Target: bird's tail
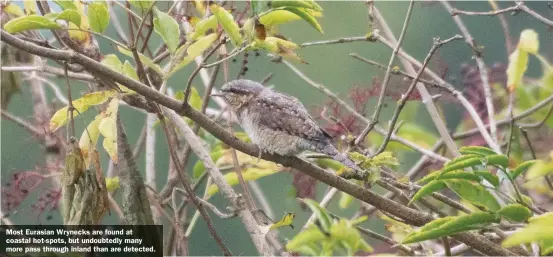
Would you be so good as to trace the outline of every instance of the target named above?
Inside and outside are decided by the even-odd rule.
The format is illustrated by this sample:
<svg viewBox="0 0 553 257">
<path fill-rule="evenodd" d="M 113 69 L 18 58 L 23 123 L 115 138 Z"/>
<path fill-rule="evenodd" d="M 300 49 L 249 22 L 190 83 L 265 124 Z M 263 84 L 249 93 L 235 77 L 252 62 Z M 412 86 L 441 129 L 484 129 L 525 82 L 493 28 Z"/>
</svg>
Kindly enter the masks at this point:
<svg viewBox="0 0 553 257">
<path fill-rule="evenodd" d="M 363 173 L 363 169 L 362 169 L 356 164 L 345 154 L 340 152 L 332 145 L 331 144 L 327 144 L 323 149 L 323 153 L 328 155 L 334 159 L 335 160 L 352 169 L 358 173 Z"/>
</svg>

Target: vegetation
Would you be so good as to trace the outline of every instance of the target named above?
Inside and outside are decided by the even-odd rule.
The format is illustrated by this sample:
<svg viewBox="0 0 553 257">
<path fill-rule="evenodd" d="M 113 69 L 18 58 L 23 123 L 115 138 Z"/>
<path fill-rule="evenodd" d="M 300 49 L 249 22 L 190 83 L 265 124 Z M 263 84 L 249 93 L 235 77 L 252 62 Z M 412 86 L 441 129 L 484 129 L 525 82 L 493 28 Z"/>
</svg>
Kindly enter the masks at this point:
<svg viewBox="0 0 553 257">
<path fill-rule="evenodd" d="M 239 219 L 259 255 L 354 255 L 375 252 L 372 242 L 383 242 L 391 246 L 388 252 L 403 255 L 459 255 L 463 253 L 490 255 L 549 255 L 553 253 L 553 148 L 553 64 L 540 50 L 540 35 L 552 32 L 523 29 L 513 45 L 505 15 L 517 12 L 553 28 L 553 20 L 518 1 L 503 9 L 490 0 L 491 12 L 477 12 L 454 9 L 447 1 L 436 1 L 450 13 L 459 30 L 446 39 L 435 38 L 422 62 L 402 49 L 404 37 L 409 28 L 412 10 L 422 4 L 410 2 L 397 40 L 373 0 L 365 3 L 369 19 L 366 35 L 305 43 L 294 42 L 278 29 L 283 24 L 303 22 L 322 35 L 325 28 L 318 22 L 326 11 L 314 0 L 230 1 L 74 1 L 2 2 L 2 119 L 20 125 L 45 147 L 45 169 L 15 173 L 2 191 L 2 223 L 11 224 L 10 215 L 20 208 L 24 199 L 44 181 L 52 181 L 55 187 L 42 195 L 32 207 L 40 213 L 60 207 L 64 224 L 100 224 L 108 212 L 116 214 L 121 223 L 134 225 L 165 224 L 164 255 L 186 255 L 193 246 L 186 242 L 202 221 L 213 239 L 213 254 L 238 255 L 244 251 L 225 243 L 222 228 L 215 226 L 212 217 Z M 209 96 L 217 90 L 217 77 L 229 82 L 229 66 L 239 66 L 238 78 L 247 77 L 249 54 L 267 54 L 272 62 L 282 63 L 311 86 L 329 97 L 315 117 L 335 139 L 335 144 L 371 176 L 361 178 L 337 162 L 310 152 L 298 158 L 260 153 L 244 134 L 231 127 L 235 121 L 223 102 Z M 299 67 L 310 62 L 298 54 L 298 48 L 348 43 L 382 44 L 393 50 L 388 64 L 381 64 L 351 52 L 350 56 L 386 73 L 369 86 L 350 90 L 349 98 L 340 96 L 303 73 Z M 263 191 L 253 184 L 259 179 L 288 171 L 293 172 L 298 202 L 313 214 L 304 225 L 294 221 L 296 214 L 288 212 L 274 220 L 270 220 Z M 509 64 L 489 68 L 482 57 L 486 49 L 475 41 L 463 22 L 465 16 L 492 16 L 502 22 Z M 471 48 L 476 67 L 466 67 L 462 90 L 429 67 L 439 48 L 464 41 Z M 11 97 L 21 89 L 21 75 L 28 75 L 35 121 L 28 121 L 11 113 L 8 106 Z M 121 109 L 137 109 L 145 118 L 143 133 L 132 150 Z M 160 130 L 169 153 L 170 166 L 167 181 L 162 188 L 157 188 L 156 161 L 165 156 L 156 155 L 156 130 Z M 465 116 L 456 132 L 450 133 L 439 104 L 444 99 L 461 104 Z M 350 208 L 355 201 L 361 205 L 351 218 L 335 214 L 326 208 L 338 192 L 340 209 Z M 406 106 L 423 105 L 437 133 L 427 130 Z M 417 153 L 421 157 L 404 174 L 398 169 L 407 153 Z M 526 74 L 531 59 L 539 60 L 542 77 L 532 78 Z M 185 84 L 170 85 L 168 81 L 186 68 L 192 69 Z M 330 186 L 322 201 L 313 200 L 317 181 Z M 369 217 L 386 224 L 386 234 L 366 228 Z M 397 102 L 389 120 L 380 116 L 388 97 Z M 224 211 L 210 200 L 220 193 L 229 209 Z M 297 231 L 292 238 L 284 238 L 278 233 L 289 225 Z M 76 80 L 88 85 L 87 92 L 76 97 Z M 404 85 L 391 89 L 392 78 L 400 78 Z M 144 148 L 145 166 L 135 161 Z M 98 41 L 110 43 L 112 50 L 100 49 Z M 43 91 L 49 85 L 56 94 L 48 98 Z M 64 103 L 61 108 L 50 108 L 53 101 Z M 86 122 L 81 132 L 75 124 Z M 50 81 L 48 74 L 63 78 Z M 200 76 L 205 89 L 201 90 L 198 85 Z M 110 159 L 99 158 L 105 152 Z M 261 83 L 270 81 L 271 73 Z M 93 119 L 83 118 L 93 112 Z"/>
</svg>

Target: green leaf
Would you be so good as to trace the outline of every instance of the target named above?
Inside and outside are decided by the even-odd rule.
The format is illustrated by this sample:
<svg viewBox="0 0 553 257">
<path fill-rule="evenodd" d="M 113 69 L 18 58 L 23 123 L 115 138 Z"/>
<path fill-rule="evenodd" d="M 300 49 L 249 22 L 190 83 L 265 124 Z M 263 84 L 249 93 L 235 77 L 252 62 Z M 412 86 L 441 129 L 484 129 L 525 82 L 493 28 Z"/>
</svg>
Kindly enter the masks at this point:
<svg viewBox="0 0 553 257">
<path fill-rule="evenodd" d="M 80 27 L 81 23 L 81 16 L 78 11 L 71 9 L 67 9 L 60 13 L 59 13 L 55 19 L 55 20 L 62 19 L 60 20 L 65 20 L 73 23 L 79 27 Z"/>
<path fill-rule="evenodd" d="M 187 54 L 166 76 L 167 79 L 176 72 L 190 63 L 197 57 L 199 56 L 212 45 L 219 36 L 217 33 L 213 33 L 201 38 L 190 45 L 186 44 L 181 47 L 175 52 L 178 57 L 182 51 L 186 48 Z"/>
<path fill-rule="evenodd" d="M 197 161 L 193 168 L 193 178 L 196 179 L 200 177 L 205 171 L 205 167 L 202 161 Z M 215 162 L 220 158 L 223 156 L 224 150 L 223 150 L 219 147 L 216 148 L 211 151 L 210 155 L 211 159 Z"/>
<path fill-rule="evenodd" d="M 498 213 L 503 217 L 513 222 L 524 222 L 530 218 L 531 216 L 532 218 L 532 212 L 526 207 L 520 204 L 510 204 L 500 209 Z"/>
<path fill-rule="evenodd" d="M 521 32 L 521 33 L 519 42 L 517 48 L 523 51 L 533 54 L 537 54 L 538 52 L 539 46 L 539 42 L 538 35 L 534 30 L 530 29 L 526 29 Z"/>
<path fill-rule="evenodd" d="M 444 174 L 450 171 L 467 168 L 482 164 L 482 157 L 474 155 L 463 155 L 452 160 L 445 164 L 443 169 L 442 170 L 442 174 Z"/>
<path fill-rule="evenodd" d="M 518 87 L 522 80 L 522 78 L 527 68 L 528 62 L 528 53 L 517 48 L 509 57 L 509 63 L 507 68 L 507 72 L 508 86 L 509 90 L 514 91 L 514 89 Z"/>
<path fill-rule="evenodd" d="M 494 222 L 499 222 L 499 218 L 496 214 L 483 212 L 477 212 L 466 215 L 454 217 L 447 217 L 440 219 L 438 219 L 422 227 L 419 231 L 411 233 L 403 240 L 403 244 L 420 242 L 426 240 L 435 239 L 465 231 L 483 228 L 487 225 Z"/>
<path fill-rule="evenodd" d="M 96 1 L 88 4 L 88 12 L 87 12 L 90 25 L 92 30 L 98 33 L 103 33 L 107 27 L 109 23 L 109 13 L 107 3 L 102 1 Z"/>
<path fill-rule="evenodd" d="M 324 208 L 319 205 L 319 203 L 311 199 L 299 199 L 303 202 L 308 206 L 315 215 L 321 226 L 321 229 L 325 232 L 329 232 L 332 224 L 332 219 L 328 213 Z"/>
<path fill-rule="evenodd" d="M 475 212 L 466 215 L 458 216 L 451 220 L 445 223 L 438 228 L 443 229 L 453 229 L 461 227 L 469 228 L 473 229 L 475 228 L 479 228 L 483 225 L 491 223 L 500 223 L 500 216 L 494 213 L 482 212 Z"/>
<path fill-rule="evenodd" d="M 54 0 L 53 2 L 60 6 L 62 9 L 63 10 L 77 10 L 77 8 L 73 1 L 67 0 Z"/>
<path fill-rule="evenodd" d="M 515 168 L 515 169 L 511 171 L 511 177 L 514 179 L 518 177 L 520 175 L 525 172 L 533 165 L 539 161 L 537 160 L 531 160 L 522 163 Z"/>
<path fill-rule="evenodd" d="M 144 55 L 138 52 L 139 58 L 144 65 L 157 72 L 157 73 L 161 75 L 164 73 L 163 72 L 160 66 L 156 64 L 150 59 Z M 132 52 L 119 46 L 117 48 L 119 52 L 130 57 L 134 58 Z"/>
<path fill-rule="evenodd" d="M 128 77 L 129 77 L 137 81 L 141 81 L 140 80 L 138 76 L 136 71 L 132 65 L 126 60 L 123 65 L 122 72 L 122 73 Z"/>
<path fill-rule="evenodd" d="M 540 245 L 541 253 L 542 256 L 549 255 L 547 254 L 553 253 L 553 239 L 548 239 L 540 241 Z"/>
<path fill-rule="evenodd" d="M 118 72 L 121 72 L 122 70 L 123 64 L 116 55 L 112 54 L 107 54 L 109 55 L 104 56 L 104 59 L 100 62 L 103 64 Z"/>
<path fill-rule="evenodd" d="M 491 149 L 486 147 L 476 146 L 467 146 L 459 148 L 459 152 L 464 155 L 470 154 L 477 155 L 485 156 L 492 155 L 496 155 L 497 153 Z"/>
<path fill-rule="evenodd" d="M 498 211 L 501 207 L 497 201 L 490 192 L 489 192 L 482 186 L 480 184 L 474 183 L 464 180 L 451 179 L 445 181 L 446 185 L 463 199 L 468 201 L 472 204 L 479 206 L 484 207 L 489 210 L 494 211 Z"/>
<path fill-rule="evenodd" d="M 116 164 L 118 163 L 118 158 L 117 131 L 117 127 L 116 123 L 117 115 L 119 104 L 119 99 L 113 98 L 109 103 L 107 107 L 103 113 L 102 111 L 103 117 L 98 127 L 100 132 L 104 137 L 103 146 L 113 162 Z"/>
<path fill-rule="evenodd" d="M 189 103 L 194 109 L 199 110 L 201 109 L 202 103 L 202 99 L 197 90 L 195 87 L 192 87 L 190 93 Z"/>
<path fill-rule="evenodd" d="M 354 199 L 354 197 L 344 192 L 341 192 L 340 196 L 339 205 L 340 208 L 343 209 L 347 208 L 351 203 Z"/>
<path fill-rule="evenodd" d="M 30 15 L 28 16 L 24 16 L 13 19 L 7 22 L 4 26 L 4 30 L 12 34 L 23 31 L 27 30 L 36 29 L 60 29 L 61 27 L 59 24 L 45 17 L 36 15 Z"/>
<path fill-rule="evenodd" d="M 320 25 L 314 16 L 310 13 L 300 8 L 290 7 L 286 7 L 282 9 L 292 12 L 304 20 L 322 34 L 324 34 L 324 33 Z"/>
<path fill-rule="evenodd" d="M 442 175 L 440 173 L 442 172 L 433 172 L 419 180 L 418 183 L 425 183 L 437 179 L 435 180 L 452 179 L 462 179 L 474 181 L 478 182 L 481 181 L 480 177 L 474 173 L 462 171 L 463 170 L 459 170 L 455 171 L 452 171 Z"/>
<path fill-rule="evenodd" d="M 235 46 L 242 46 L 243 40 L 240 34 L 240 30 L 238 25 L 231 14 L 225 9 L 215 4 L 210 4 L 210 8 L 212 12 L 216 18 L 218 22 L 229 37 Z"/>
<path fill-rule="evenodd" d="M 348 220 L 341 219 L 332 225 L 330 230 L 331 240 L 340 242 L 344 245 L 347 251 L 347 256 L 352 256 L 358 251 L 371 252 L 374 250 L 365 241 L 361 236 L 359 232 Z"/>
<path fill-rule="evenodd" d="M 315 248 L 315 244 L 320 242 L 326 239 L 326 235 L 316 226 L 312 225 L 298 233 L 294 238 L 287 242 L 285 247 L 287 251 L 305 251 L 304 247 L 308 246 L 310 248 Z M 316 254 L 314 255 L 319 255 L 320 250 L 315 250 Z M 309 249 L 308 253 L 314 250 L 313 249 Z"/>
<path fill-rule="evenodd" d="M 269 168 L 261 168 L 251 167 L 242 171 L 242 174 L 244 181 L 251 181 L 259 179 L 274 174 L 279 171 L 277 169 Z M 239 182 L 236 172 L 231 172 L 224 175 L 225 179 L 229 185 L 237 185 Z M 211 196 L 217 193 L 220 189 L 215 185 L 211 185 L 208 189 L 208 196 Z"/>
<path fill-rule="evenodd" d="M 82 97 L 77 99 L 72 102 L 73 106 L 77 111 L 73 111 L 73 117 L 76 117 L 80 112 L 81 114 L 87 110 L 92 106 L 101 104 L 108 100 L 112 96 L 116 95 L 116 91 L 112 90 L 106 91 L 98 91 L 91 93 L 86 94 Z M 60 109 L 51 117 L 50 122 L 50 131 L 53 132 L 58 129 L 62 126 L 66 124 L 68 119 L 68 106 Z"/>
<path fill-rule="evenodd" d="M 211 30 L 215 30 L 216 29 L 218 24 L 217 22 L 217 18 L 213 15 L 212 15 L 207 18 L 200 20 L 194 27 L 194 31 L 190 33 L 188 33 L 187 38 L 190 40 L 196 40 L 201 37 L 204 36 L 207 31 L 211 29 Z"/>
<path fill-rule="evenodd" d="M 499 178 L 494 174 L 487 170 L 482 170 L 480 171 L 474 171 L 474 175 L 475 174 L 481 177 L 482 177 L 495 187 L 499 186 Z"/>
<path fill-rule="evenodd" d="M 531 218 L 528 225 L 510 236 L 503 241 L 502 244 L 503 247 L 510 247 L 522 244 L 530 243 L 535 242 L 539 242 L 545 240 L 553 240 L 553 213 L 547 213 L 545 214 Z"/>
<path fill-rule="evenodd" d="M 154 29 L 157 34 L 159 34 L 167 46 L 170 53 L 174 53 L 178 47 L 179 41 L 179 34 L 180 36 L 179 26 L 176 20 L 166 13 L 160 11 L 154 6 Z"/>
<path fill-rule="evenodd" d="M 129 3 L 138 8 L 143 12 L 148 10 L 151 6 L 152 7 L 155 2 L 156 1 L 148 0 L 130 0 Z"/>
<path fill-rule="evenodd" d="M 553 151 L 551 151 L 549 155 L 545 159 L 539 160 L 530 167 L 526 173 L 526 176 L 525 176 L 527 180 L 532 180 L 546 175 L 553 172 Z"/>
<path fill-rule="evenodd" d="M 484 164 L 489 165 L 498 165 L 502 167 L 507 168 L 509 165 L 509 161 L 508 156 L 495 154 L 496 155 L 491 155 L 485 156 L 484 163 Z"/>
<path fill-rule="evenodd" d="M 106 186 L 106 190 L 109 192 L 113 192 L 119 188 L 120 186 L 120 180 L 118 176 L 114 176 L 116 177 L 109 177 L 105 179 Z"/>
<path fill-rule="evenodd" d="M 271 2 L 271 7 L 273 8 L 286 7 L 292 7 L 303 8 L 312 9 L 316 8 L 309 2 L 300 0 L 274 0 L 272 1 Z"/>
<path fill-rule="evenodd" d="M 433 181 L 432 181 L 424 186 L 420 189 L 417 192 L 410 201 L 409 204 L 420 199 L 425 196 L 429 195 L 446 187 L 446 185 L 444 181 L 437 180 Z"/>
<path fill-rule="evenodd" d="M 15 15 L 15 17 L 24 16 L 25 14 L 19 5 L 13 3 L 9 3 L 3 8 L 3 12 L 4 11 L 7 13 Z"/>
<path fill-rule="evenodd" d="M 450 221 L 455 219 L 457 217 L 450 216 L 446 216 L 448 217 L 439 218 L 432 221 L 426 224 L 419 229 L 420 230 L 412 233 L 414 234 L 419 232 L 430 231 L 436 229 L 440 227 L 444 224 Z"/>
</svg>

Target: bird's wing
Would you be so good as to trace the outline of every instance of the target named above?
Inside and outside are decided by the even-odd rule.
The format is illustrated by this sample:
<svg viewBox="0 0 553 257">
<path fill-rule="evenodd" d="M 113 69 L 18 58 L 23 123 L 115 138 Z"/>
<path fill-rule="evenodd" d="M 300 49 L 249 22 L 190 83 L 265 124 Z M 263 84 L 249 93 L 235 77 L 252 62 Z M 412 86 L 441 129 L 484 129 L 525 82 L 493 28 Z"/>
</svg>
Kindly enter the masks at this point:
<svg viewBox="0 0 553 257">
<path fill-rule="evenodd" d="M 260 114 L 260 121 L 262 124 L 275 130 L 284 131 L 292 135 L 315 141 L 328 141 L 331 137 L 324 131 L 323 131 L 311 116 L 301 102 L 296 98 L 273 91 L 270 94 L 263 93 L 252 99 L 250 103 L 250 108 Z"/>
</svg>

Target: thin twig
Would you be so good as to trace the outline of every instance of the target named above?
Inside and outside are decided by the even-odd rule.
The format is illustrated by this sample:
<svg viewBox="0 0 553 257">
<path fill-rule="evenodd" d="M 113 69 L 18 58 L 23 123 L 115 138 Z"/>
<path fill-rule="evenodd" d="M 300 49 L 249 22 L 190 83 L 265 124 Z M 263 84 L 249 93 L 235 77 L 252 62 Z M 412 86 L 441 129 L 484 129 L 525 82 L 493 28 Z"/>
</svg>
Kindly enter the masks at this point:
<svg viewBox="0 0 553 257">
<path fill-rule="evenodd" d="M 459 154 L 457 146 L 451 137 L 450 133 L 446 126 L 433 101 L 432 97 L 428 91 L 421 82 L 416 84 L 417 89 L 421 96 L 422 102 L 426 108 L 433 122 L 441 137 L 444 141 L 450 153 L 454 156 L 458 156 Z M 378 9 L 375 5 L 374 10 L 374 15 L 381 27 L 383 32 L 387 37 L 390 41 L 391 45 L 395 46 L 396 41 L 394 36 L 386 21 Z M 416 72 L 411 63 L 403 57 L 401 57 L 400 60 L 407 72 L 415 76 Z M 381 41 L 383 40 L 382 36 L 378 35 L 378 32 L 374 31 L 372 36 L 376 38 Z M 402 51 L 400 48 L 399 55 L 401 56 Z"/>
<path fill-rule="evenodd" d="M 483 60 L 482 55 L 482 50 L 478 48 L 472 36 L 465 25 L 462 21 L 460 17 L 456 16 L 451 17 L 457 25 L 467 44 L 472 48 L 476 62 L 478 66 L 480 76 L 484 93 L 485 100 L 488 114 L 488 119 L 490 126 L 490 133 L 493 141 L 497 142 L 497 125 L 495 119 L 495 112 L 493 103 L 493 99 L 492 90 L 490 85 L 488 76 L 487 72 L 488 70 Z M 444 6 L 447 11 L 451 13 L 453 9 L 449 3 L 445 0 L 441 0 L 442 5 Z M 498 148 L 491 148 L 499 154 L 501 154 L 501 150 L 498 146 Z"/>
<path fill-rule="evenodd" d="M 194 79 L 201 69 L 208 68 L 206 64 L 205 64 L 208 58 L 216 52 L 219 47 L 223 45 L 226 41 L 226 38 L 224 38 L 218 42 L 206 55 L 203 59 L 203 62 L 199 65 L 196 68 L 189 77 L 184 91 L 184 98 L 183 103 L 188 103 L 190 93 L 191 89 L 191 85 Z"/>
<path fill-rule="evenodd" d="M 388 64 L 384 78 L 381 85 L 381 89 L 377 104 L 376 104 L 374 112 L 370 119 L 369 123 L 357 138 L 355 139 L 354 144 L 357 145 L 361 142 L 374 127 L 378 122 L 381 110 L 383 106 L 383 101 L 388 83 L 389 82 L 393 64 L 395 60 L 402 43 L 408 27 L 412 11 L 414 4 L 414 0 L 411 0 L 408 7 L 407 12 L 399 38 L 393 51 Z"/>
<path fill-rule="evenodd" d="M 390 123 L 388 131 L 383 142 L 379 148 L 376 152 L 376 156 L 377 155 L 383 152 L 387 145 L 390 139 L 399 115 L 410 95 L 414 91 L 415 87 L 418 82 L 418 80 L 424 71 L 435 51 L 442 46 L 454 40 L 462 39 L 462 36 L 456 35 L 448 39 L 441 41 L 439 39 L 435 39 L 434 43 L 431 49 L 425 58 L 421 67 L 408 89 L 402 96 L 400 101 L 398 105 L 395 110 Z"/>
<path fill-rule="evenodd" d="M 514 12 L 521 11 L 526 13 L 532 16 L 541 22 L 553 28 L 553 21 L 546 18 L 542 16 L 536 12 L 526 6 L 523 1 L 517 1 L 516 5 L 502 9 L 486 12 L 481 12 L 467 11 L 454 9 L 450 10 L 450 14 L 454 16 L 459 14 L 463 15 L 474 16 L 493 16 L 507 12 Z"/>
<path fill-rule="evenodd" d="M 171 142 L 170 137 L 171 134 L 168 129 L 164 117 L 160 114 L 158 114 L 158 118 L 165 132 L 166 137 L 169 148 L 170 155 L 178 174 L 185 189 L 188 197 L 194 204 L 206 223 L 209 231 L 212 237 L 213 237 L 225 256 L 232 256 L 232 254 L 228 248 L 224 243 L 222 239 L 216 231 L 214 226 L 209 216 L 203 207 L 199 199 L 194 192 L 194 190 L 192 189 L 190 181 L 187 175 L 184 171 L 181 165 L 177 154 Z"/>
</svg>

